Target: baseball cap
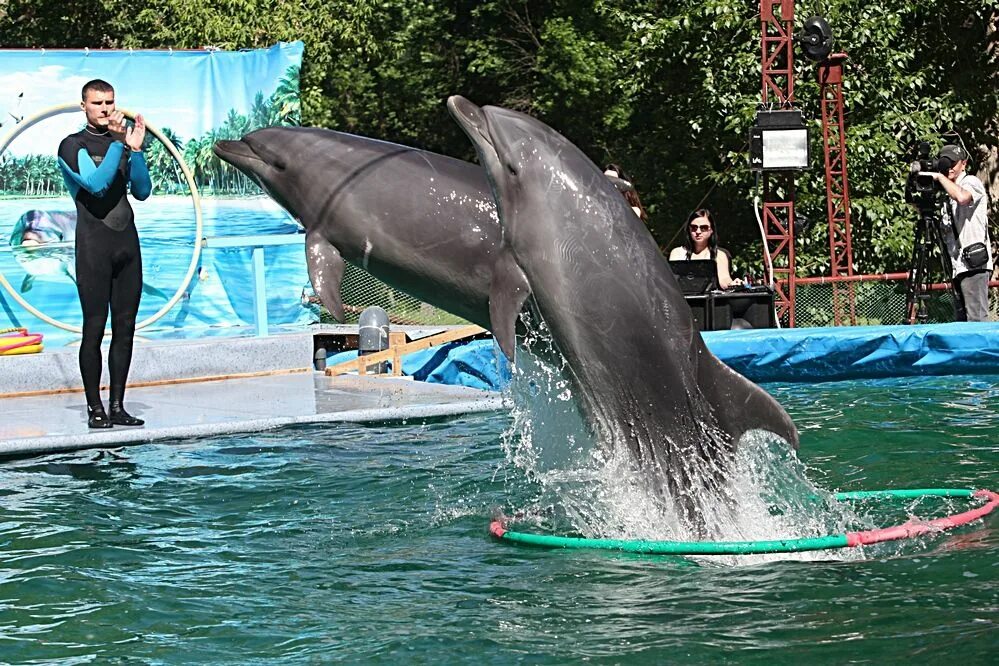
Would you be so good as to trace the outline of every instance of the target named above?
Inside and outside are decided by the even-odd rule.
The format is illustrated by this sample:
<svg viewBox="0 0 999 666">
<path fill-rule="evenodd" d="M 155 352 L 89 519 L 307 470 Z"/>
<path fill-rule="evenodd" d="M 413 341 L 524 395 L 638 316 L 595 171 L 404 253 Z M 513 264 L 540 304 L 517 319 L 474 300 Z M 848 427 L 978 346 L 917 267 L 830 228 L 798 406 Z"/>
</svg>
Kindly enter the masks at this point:
<svg viewBox="0 0 999 666">
<path fill-rule="evenodd" d="M 946 158 L 954 162 L 968 159 L 968 156 L 965 150 L 961 147 L 956 145 L 949 144 L 942 147 L 937 156 L 939 158 Z"/>
</svg>

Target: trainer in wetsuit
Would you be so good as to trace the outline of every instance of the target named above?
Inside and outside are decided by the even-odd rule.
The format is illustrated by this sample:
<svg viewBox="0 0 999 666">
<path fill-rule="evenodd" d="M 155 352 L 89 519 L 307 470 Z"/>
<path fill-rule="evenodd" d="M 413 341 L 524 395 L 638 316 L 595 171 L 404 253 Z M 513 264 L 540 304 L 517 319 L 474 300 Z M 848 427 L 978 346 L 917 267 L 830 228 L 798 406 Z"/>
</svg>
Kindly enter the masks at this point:
<svg viewBox="0 0 999 666">
<path fill-rule="evenodd" d="M 83 314 L 83 336 L 78 355 L 88 408 L 88 425 L 92 428 L 108 428 L 117 425 L 139 426 L 145 422 L 124 411 L 123 398 L 131 359 L 135 326 L 142 285 L 142 269 L 139 242 L 132 209 L 126 195 L 129 189 L 136 199 L 144 200 L 151 194 L 151 182 L 142 151 L 146 123 L 141 115 L 136 116 L 134 127 L 128 127 L 123 113 L 115 109 L 114 88 L 104 80 L 93 80 L 83 85 L 81 106 L 85 113 L 87 124 L 83 130 L 67 137 L 60 143 L 58 159 L 66 185 L 76 204 L 78 218 L 75 241 L 77 285 Z M 102 367 L 101 344 L 110 308 L 112 334 L 108 361 L 110 381 L 109 410 L 105 412 L 100 394 Z"/>
</svg>

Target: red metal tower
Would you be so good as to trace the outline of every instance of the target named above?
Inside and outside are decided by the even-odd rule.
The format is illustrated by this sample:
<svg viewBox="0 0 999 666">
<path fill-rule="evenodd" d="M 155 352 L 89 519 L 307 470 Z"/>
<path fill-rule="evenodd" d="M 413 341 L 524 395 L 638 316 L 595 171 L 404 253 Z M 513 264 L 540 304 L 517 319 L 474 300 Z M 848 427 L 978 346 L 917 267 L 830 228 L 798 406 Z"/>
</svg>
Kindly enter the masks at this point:
<svg viewBox="0 0 999 666">
<path fill-rule="evenodd" d="M 790 327 L 794 327 L 795 263 L 793 230 L 795 191 L 795 178 L 792 172 L 764 172 L 762 174 L 764 233 L 772 264 L 773 277 L 776 289 L 776 306 L 778 318 Z M 760 0 L 762 44 L 762 102 L 765 108 L 776 109 L 791 108 L 793 101 L 793 44 L 794 0 Z"/>
<path fill-rule="evenodd" d="M 829 232 L 834 321 L 835 325 L 856 324 L 854 283 L 837 281 L 838 277 L 849 277 L 853 275 L 850 205 L 845 137 L 843 93 L 842 87 L 843 64 L 847 59 L 846 53 L 835 53 L 820 63 L 818 69 L 818 80 L 820 85 Z"/>
</svg>

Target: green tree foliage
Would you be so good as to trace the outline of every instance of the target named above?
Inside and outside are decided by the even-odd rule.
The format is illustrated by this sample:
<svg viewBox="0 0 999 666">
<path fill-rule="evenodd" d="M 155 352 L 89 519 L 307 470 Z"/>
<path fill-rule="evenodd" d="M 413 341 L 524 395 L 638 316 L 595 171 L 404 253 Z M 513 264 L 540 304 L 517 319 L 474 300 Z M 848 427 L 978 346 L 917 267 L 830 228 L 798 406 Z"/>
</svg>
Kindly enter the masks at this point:
<svg viewBox="0 0 999 666">
<path fill-rule="evenodd" d="M 400 142 L 471 159 L 472 148 L 445 112 L 446 96 L 459 92 L 479 103 L 503 105 L 535 114 L 573 140 L 598 163 L 617 161 L 630 173 L 651 213 L 650 228 L 662 245 L 673 245 L 688 211 L 702 204 L 716 212 L 723 240 L 742 266 L 759 264 L 760 249 L 752 201 L 759 188 L 747 166 L 747 134 L 761 96 L 759 4 L 742 0 L 703 0 L 698 3 L 657 0 L 303 0 L 294 3 L 280 0 L 147 0 L 139 5 L 118 0 L 97 0 L 79 7 L 50 0 L 8 0 L 0 24 L 8 47 L 258 48 L 299 38 L 307 44 L 301 79 L 301 122 Z M 798 2 L 795 23 L 821 12 L 834 28 L 837 49 L 849 53 L 845 81 L 847 140 L 855 260 L 863 273 L 907 268 L 915 213 L 902 200 L 903 183 L 918 140 L 940 145 L 942 134 L 956 130 L 980 159 L 999 142 L 998 0 L 882 0 L 828 0 L 822 4 Z M 813 168 L 797 178 L 798 210 L 815 223 L 801 236 L 797 249 L 800 275 L 821 274 L 829 268 L 819 97 L 815 64 L 796 56 L 795 99 L 809 121 Z M 187 142 L 185 150 L 204 157 L 198 173 L 215 183 L 225 175 L 201 146 Z M 293 100 L 279 89 L 273 106 L 292 117 Z"/>
</svg>

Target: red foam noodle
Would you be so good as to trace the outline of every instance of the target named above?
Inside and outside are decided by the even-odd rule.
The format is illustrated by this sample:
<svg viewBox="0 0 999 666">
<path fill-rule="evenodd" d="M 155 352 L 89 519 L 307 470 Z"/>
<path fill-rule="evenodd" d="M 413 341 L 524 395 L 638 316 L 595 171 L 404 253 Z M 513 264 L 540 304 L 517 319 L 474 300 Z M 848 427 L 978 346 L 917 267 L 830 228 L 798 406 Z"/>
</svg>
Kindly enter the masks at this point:
<svg viewBox="0 0 999 666">
<path fill-rule="evenodd" d="M 927 521 L 910 522 L 895 526 L 859 532 L 847 532 L 848 545 L 852 547 L 915 537 L 925 534 L 955 528 L 981 518 L 993 511 L 999 504 L 999 494 L 988 490 L 977 490 L 972 496 L 984 498 L 988 501 L 980 507 L 957 514 Z"/>
</svg>

